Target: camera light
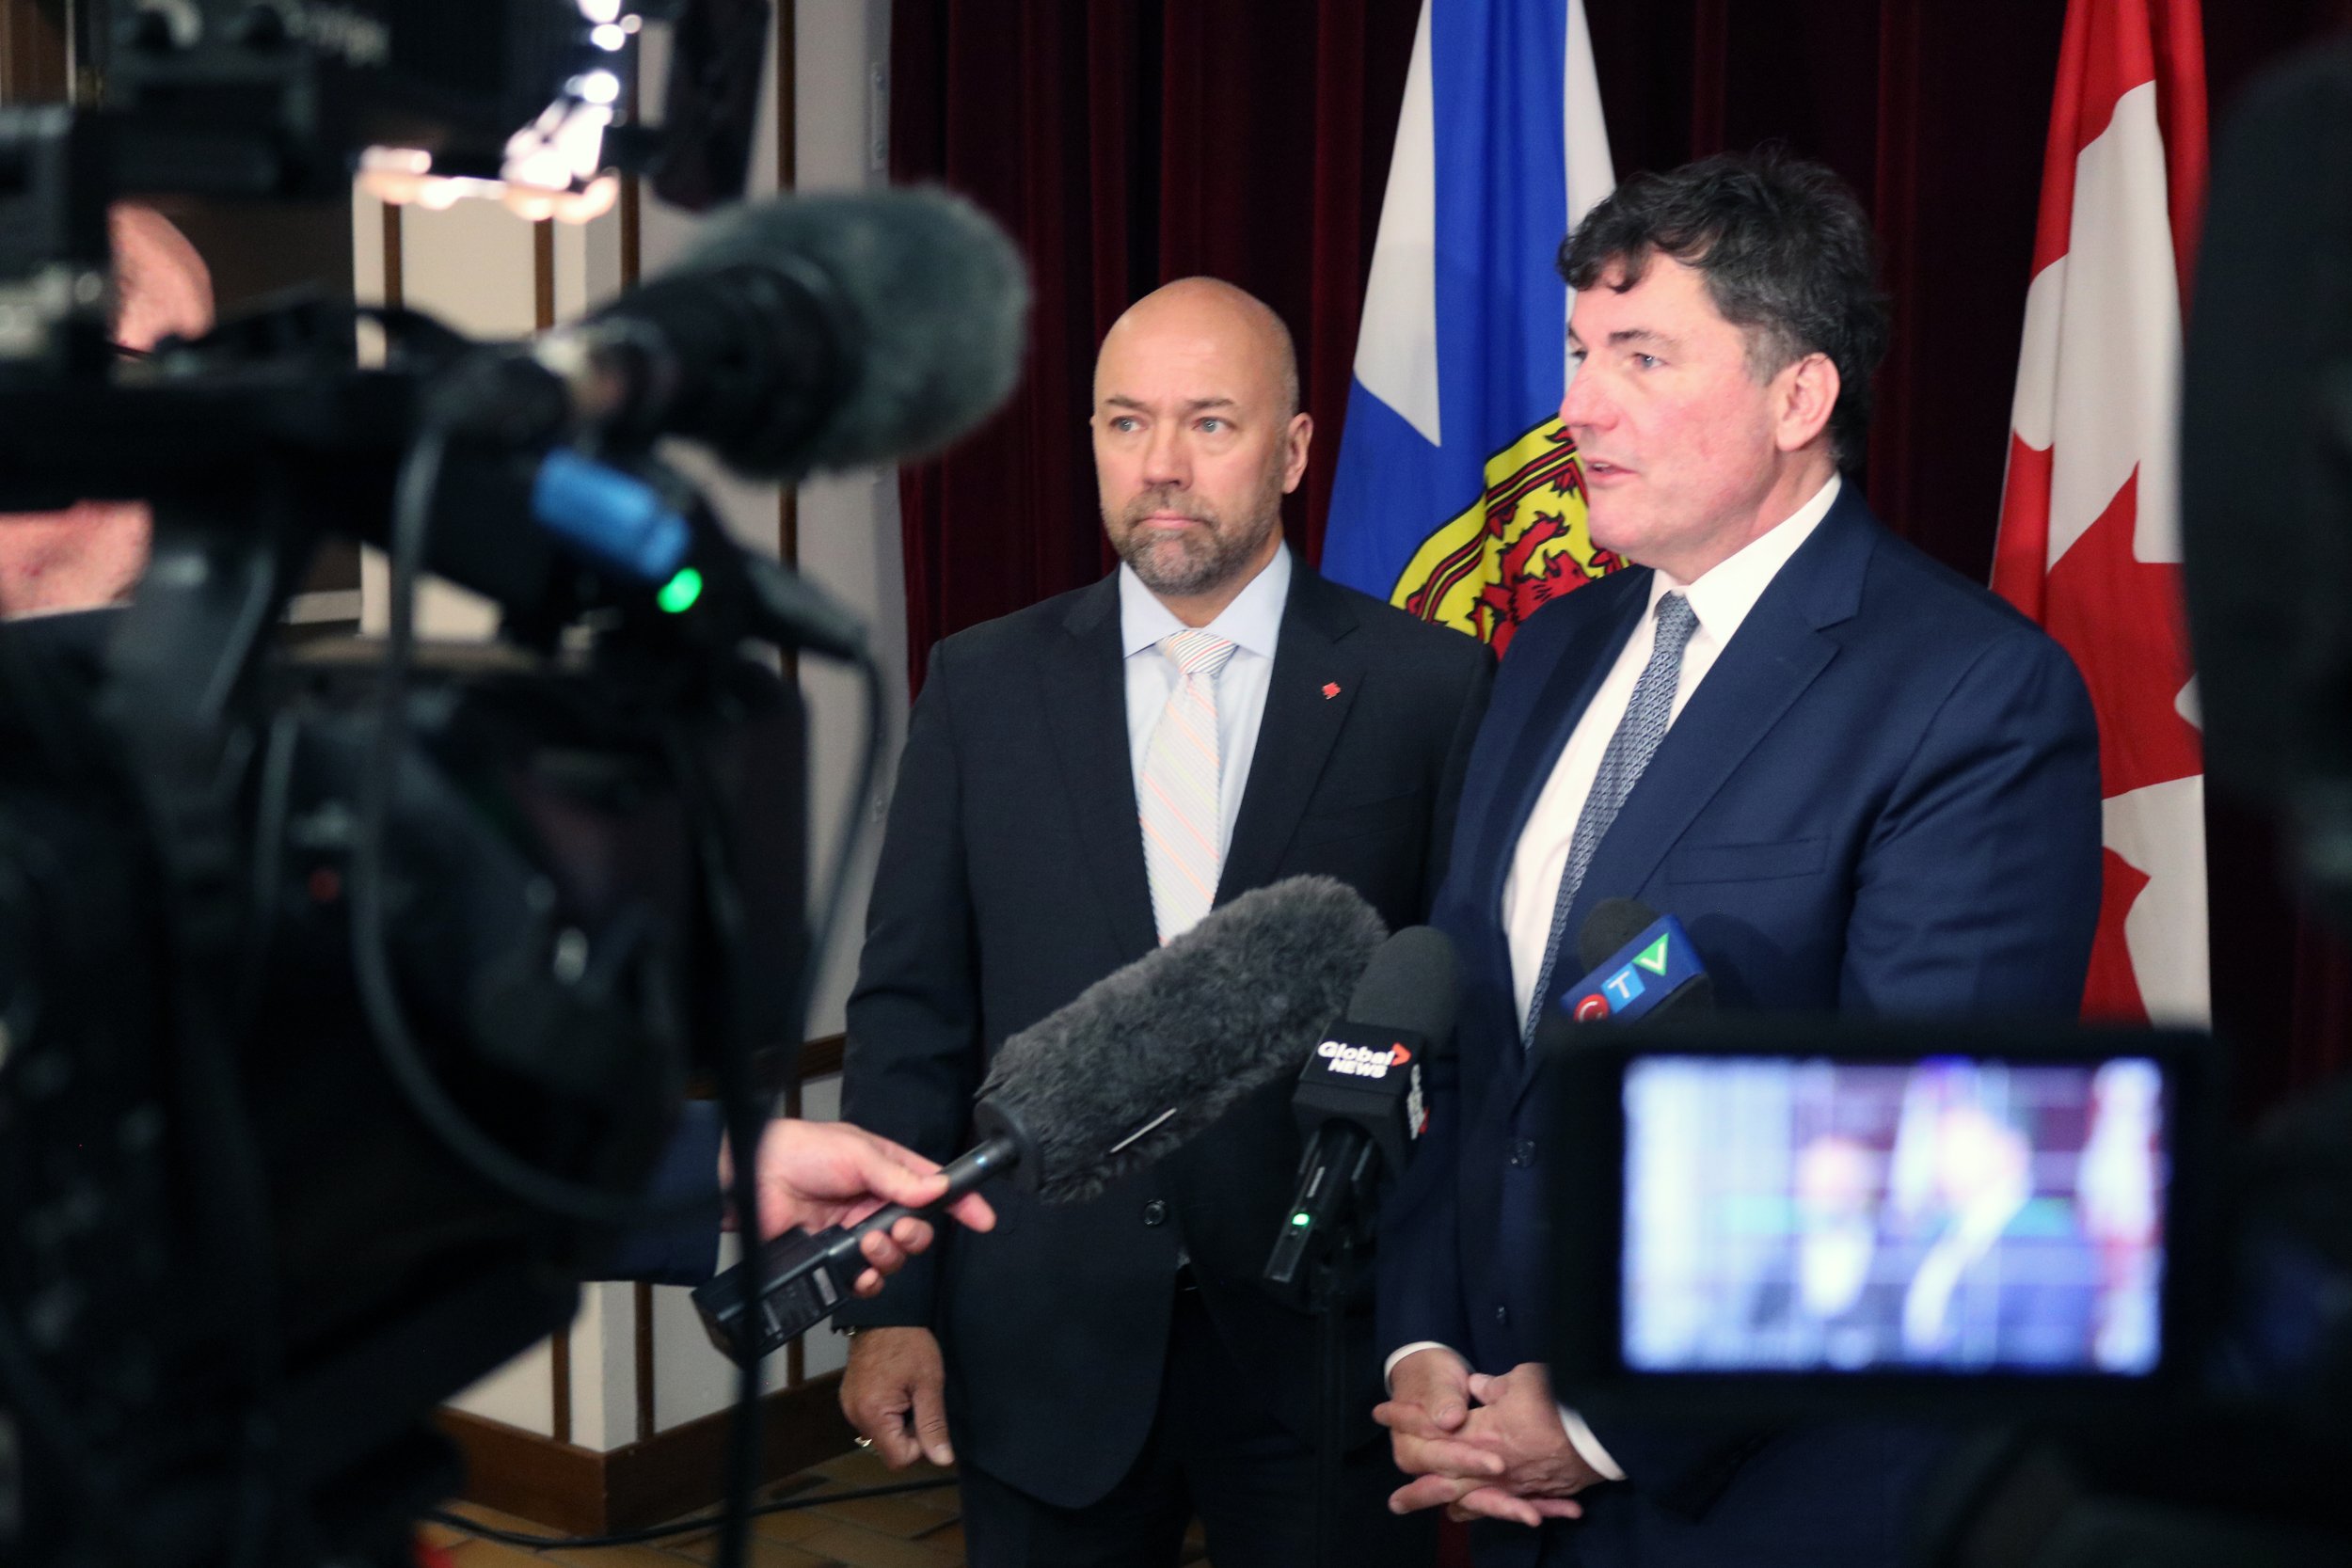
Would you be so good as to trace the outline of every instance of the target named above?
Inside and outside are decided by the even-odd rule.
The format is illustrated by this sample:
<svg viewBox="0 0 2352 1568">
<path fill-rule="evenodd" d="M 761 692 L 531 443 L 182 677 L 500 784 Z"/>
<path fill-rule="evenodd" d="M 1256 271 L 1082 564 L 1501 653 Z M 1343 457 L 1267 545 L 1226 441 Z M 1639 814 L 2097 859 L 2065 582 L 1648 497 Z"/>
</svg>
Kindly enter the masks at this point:
<svg viewBox="0 0 2352 1568">
<path fill-rule="evenodd" d="M 618 52 L 625 48 L 629 35 L 621 25 L 607 23 L 598 24 L 592 29 L 591 38 L 596 47 L 609 52 Z"/>
<path fill-rule="evenodd" d="M 598 70 L 587 73 L 579 79 L 578 89 L 580 98 L 591 104 L 609 105 L 617 102 L 620 94 L 620 81 L 612 71 Z"/>
<path fill-rule="evenodd" d="M 674 614 L 680 613 L 691 608 L 701 596 L 704 586 L 703 576 L 694 568 L 688 566 L 679 569 L 657 594 L 656 602 L 662 610 Z"/>
<path fill-rule="evenodd" d="M 432 172 L 432 158 L 430 152 L 424 150 L 381 146 L 372 146 L 363 150 L 360 160 L 361 172 L 421 176 Z"/>
<path fill-rule="evenodd" d="M 620 13 L 620 0 L 580 0 L 579 8 L 583 17 L 592 24 L 608 24 L 618 21 Z"/>
</svg>

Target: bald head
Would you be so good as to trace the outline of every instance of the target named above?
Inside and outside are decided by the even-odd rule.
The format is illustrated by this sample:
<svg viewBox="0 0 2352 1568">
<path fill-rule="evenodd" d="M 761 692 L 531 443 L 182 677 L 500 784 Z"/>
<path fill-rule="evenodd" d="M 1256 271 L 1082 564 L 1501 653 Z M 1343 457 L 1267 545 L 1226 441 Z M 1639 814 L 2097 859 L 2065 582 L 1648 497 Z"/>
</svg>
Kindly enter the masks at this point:
<svg viewBox="0 0 2352 1568">
<path fill-rule="evenodd" d="M 1263 303 L 1227 282 L 1191 277 L 1163 287 L 1132 306 L 1106 334 L 1097 359 L 1092 433 L 1103 515 L 1113 546 L 1140 581 L 1188 626 L 1205 626 L 1276 557 L 1281 543 L 1280 503 L 1304 476 L 1312 421 L 1298 407 L 1298 386 L 1291 338 L 1278 316 Z"/>
<path fill-rule="evenodd" d="M 1238 362 L 1266 376 L 1276 413 L 1283 420 L 1299 411 L 1300 385 L 1293 338 L 1279 315 L 1259 298 L 1222 279 L 1196 277 L 1173 280 L 1137 300 L 1119 318 L 1105 336 L 1098 360 L 1096 395 L 1100 401 L 1103 358 L 1140 339 L 1164 341 L 1189 338 L 1233 355 Z"/>
</svg>

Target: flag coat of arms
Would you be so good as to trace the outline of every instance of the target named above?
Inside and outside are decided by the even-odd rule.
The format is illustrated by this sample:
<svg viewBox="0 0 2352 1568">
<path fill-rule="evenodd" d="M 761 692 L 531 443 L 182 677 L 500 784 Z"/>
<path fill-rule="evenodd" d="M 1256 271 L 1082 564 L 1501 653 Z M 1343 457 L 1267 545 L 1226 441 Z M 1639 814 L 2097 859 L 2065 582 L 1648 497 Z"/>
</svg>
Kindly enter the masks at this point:
<svg viewBox="0 0 2352 1568">
<path fill-rule="evenodd" d="M 1613 183 L 1581 0 L 1423 0 L 1366 294 L 1322 563 L 1326 575 L 1504 649 L 1516 626 L 1546 601 L 1618 564 L 1589 539 L 1581 467 L 1556 413 L 1565 386 L 1568 294 L 1553 267 L 1562 237 Z"/>
<path fill-rule="evenodd" d="M 2072 0 L 2061 41 L 1993 586 L 2048 630 L 2074 657 L 2090 690 L 2100 727 L 2106 878 L 2084 1012 L 2092 1019 L 2201 1024 L 2210 1013 L 2201 745 L 2184 612 L 2177 489 L 2182 302 L 2206 173 L 2206 118 L 2201 20 L 2196 0 Z"/>
</svg>

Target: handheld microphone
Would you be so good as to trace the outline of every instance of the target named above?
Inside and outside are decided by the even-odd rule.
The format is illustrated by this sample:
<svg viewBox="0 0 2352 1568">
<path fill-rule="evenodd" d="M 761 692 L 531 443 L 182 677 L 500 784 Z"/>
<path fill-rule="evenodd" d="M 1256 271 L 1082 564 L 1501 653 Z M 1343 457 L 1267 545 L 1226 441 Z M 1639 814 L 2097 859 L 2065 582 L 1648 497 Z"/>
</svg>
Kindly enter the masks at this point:
<svg viewBox="0 0 2352 1568">
<path fill-rule="evenodd" d="M 1457 997 L 1452 942 L 1432 927 L 1417 927 L 1399 931 L 1376 951 L 1351 996 L 1343 1018 L 1318 1045 L 1300 1074 L 1293 1106 L 1307 1146 L 1298 1186 L 1263 1273 L 1268 1283 L 1292 1286 L 1308 1260 L 1332 1243 L 1345 1221 L 1369 1212 L 1369 1198 L 1382 1173 L 1402 1171 L 1427 1122 L 1422 1085 L 1423 1061 L 1451 1040 Z"/>
<path fill-rule="evenodd" d="M 460 432 L 519 449 L 576 435 L 631 450 L 671 435 L 704 441 L 739 473 L 769 478 L 903 460 L 935 451 L 978 423 L 1010 394 L 1022 363 L 1029 293 L 1019 252 L 998 226 L 969 202 L 935 188 L 790 197 L 747 206 L 712 222 L 684 261 L 578 323 L 465 363 L 440 390 L 441 412 Z"/>
<path fill-rule="evenodd" d="M 1713 1009 L 1713 989 L 1680 922 L 1673 915 L 1662 915 L 1635 900 L 1611 897 L 1595 906 L 1579 933 L 1579 957 L 1589 972 L 1561 995 L 1559 1009 L 1580 1024 L 1607 1021 L 1625 1023 L 1672 1008 L 1685 1013 Z"/>
<path fill-rule="evenodd" d="M 739 1362 L 756 1359 L 817 1325 L 847 1298 L 865 1264 L 861 1238 L 912 1212 L 932 1215 L 993 1174 L 1009 1173 L 1020 1188 L 1051 1204 L 1082 1201 L 1172 1151 L 1256 1091 L 1296 1069 L 1336 1019 L 1384 936 L 1379 916 L 1352 889 L 1327 877 L 1298 877 L 1253 891 L 1211 912 L 1191 930 L 1092 985 L 1062 1008 L 1007 1039 L 997 1052 L 973 1108 L 978 1144 L 946 1166 L 950 1190 L 938 1203 L 917 1212 L 894 1204 L 851 1227 L 786 1233 L 765 1243 L 756 1256 L 759 1291 L 747 1303 L 741 1264 L 696 1289 L 692 1296 L 715 1345 Z"/>
</svg>

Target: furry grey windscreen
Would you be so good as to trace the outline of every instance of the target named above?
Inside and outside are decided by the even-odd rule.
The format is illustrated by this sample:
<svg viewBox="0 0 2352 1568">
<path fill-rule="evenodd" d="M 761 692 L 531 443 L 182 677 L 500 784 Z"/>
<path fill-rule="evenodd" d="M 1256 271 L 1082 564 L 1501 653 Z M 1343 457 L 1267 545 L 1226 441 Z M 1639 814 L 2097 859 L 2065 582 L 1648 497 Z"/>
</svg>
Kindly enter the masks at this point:
<svg viewBox="0 0 2352 1568">
<path fill-rule="evenodd" d="M 853 351 L 858 381 L 801 453 L 811 469 L 834 469 L 915 458 L 946 446 L 992 413 L 1010 394 L 1022 367 L 1030 295 L 1024 263 L 1012 241 L 993 220 L 962 198 L 930 187 L 803 196 L 740 209 L 713 223 L 680 269 L 695 271 L 788 254 L 807 261 L 826 276 L 866 340 Z"/>
<path fill-rule="evenodd" d="M 1647 906 L 1630 898 L 1613 897 L 1598 901 L 1588 914 L 1578 935 L 1578 953 L 1582 968 L 1588 972 L 1598 968 L 1661 916 Z"/>
<path fill-rule="evenodd" d="M 1454 950 L 1449 939 L 1431 927 L 1418 926 L 1398 930 L 1375 952 L 1349 998 L 1344 1018 L 1351 1022 L 1420 1035 L 1434 1049 L 1451 1039 L 1456 1010 L 1457 994 Z"/>
<path fill-rule="evenodd" d="M 1066 1006 L 1005 1041 L 980 1091 L 1021 1118 L 1038 1142 L 1038 1194 L 1052 1203 L 1085 1200 L 1127 1173 L 1155 1162 L 1213 1123 L 1247 1095 L 1298 1069 L 1343 1007 L 1385 932 L 1379 917 L 1352 889 L 1330 878 L 1301 876 L 1255 890 L 1215 911 L 1184 935 L 1095 983 Z M 1115 1156 L 1112 1147 L 1164 1112 L 1173 1114 Z"/>
</svg>

